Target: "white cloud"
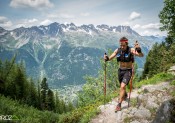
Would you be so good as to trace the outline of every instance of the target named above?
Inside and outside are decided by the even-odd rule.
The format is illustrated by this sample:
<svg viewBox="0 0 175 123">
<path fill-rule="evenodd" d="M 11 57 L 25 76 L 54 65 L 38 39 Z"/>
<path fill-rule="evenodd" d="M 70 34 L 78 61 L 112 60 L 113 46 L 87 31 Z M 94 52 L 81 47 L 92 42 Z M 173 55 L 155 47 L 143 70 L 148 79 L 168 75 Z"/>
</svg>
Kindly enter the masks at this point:
<svg viewBox="0 0 175 123">
<path fill-rule="evenodd" d="M 148 36 L 152 35 L 157 36 L 157 35 L 161 36 L 165 36 L 167 34 L 165 32 L 161 32 L 160 30 L 155 31 L 149 30 L 144 30 L 146 31 L 142 31 L 141 34 L 143 36 Z"/>
<path fill-rule="evenodd" d="M 57 21 L 59 20 L 59 22 L 63 21 L 61 22 L 69 21 L 73 21 L 71 20 L 76 18 L 75 17 L 73 14 L 66 13 L 64 12 L 60 13 L 62 12 L 59 12 L 55 13 L 50 13 L 52 14 L 49 13 L 45 14 L 45 16 L 48 20 Z"/>
<path fill-rule="evenodd" d="M 155 30 L 145 29 L 147 30 L 139 29 L 135 29 L 136 33 L 137 32 L 142 36 L 153 36 L 151 35 L 156 36 L 167 36 L 167 33 L 165 32 L 163 32 L 159 30 Z"/>
<path fill-rule="evenodd" d="M 151 23 L 144 25 L 136 24 L 131 28 L 136 29 L 140 29 L 138 28 L 142 29 L 146 29 L 155 30 L 159 30 L 160 24 L 161 23 Z"/>
<path fill-rule="evenodd" d="M 138 24 L 137 24 L 133 26 L 133 29 L 141 28 L 142 27 Z"/>
<path fill-rule="evenodd" d="M 15 28 L 24 27 L 30 27 L 34 26 L 38 24 L 38 20 L 34 18 L 32 19 L 23 19 L 17 22 L 17 25 L 16 23 Z"/>
<path fill-rule="evenodd" d="M 122 24 L 122 25 L 127 26 L 131 25 L 129 24 L 131 23 L 127 21 L 123 23 Z"/>
<path fill-rule="evenodd" d="M 0 16 L 0 26 L 6 29 L 11 29 L 12 23 L 10 20 L 7 20 L 9 19 L 3 16 Z"/>
<path fill-rule="evenodd" d="M 3 16 L 0 16 L 0 23 L 5 23 L 7 20 L 7 18 Z"/>
<path fill-rule="evenodd" d="M 160 23 L 148 23 L 150 24 L 143 25 L 137 24 L 132 27 L 137 33 L 138 31 L 140 35 L 144 36 L 148 36 L 152 35 L 157 36 L 157 35 L 162 36 L 167 36 L 167 32 L 165 31 L 160 31 L 159 26 L 160 28 Z"/>
<path fill-rule="evenodd" d="M 48 25 L 52 23 L 52 21 L 47 19 L 43 21 L 39 24 L 42 25 Z"/>
<path fill-rule="evenodd" d="M 27 7 L 32 8 L 41 9 L 45 8 L 49 8 L 53 7 L 53 3 L 52 3 L 48 0 L 11 0 L 10 5 L 11 7 L 18 8 L 29 8 Z"/>
<path fill-rule="evenodd" d="M 18 24 L 17 25 L 16 23 L 15 28 L 26 27 L 26 25 L 22 23 Z"/>
<path fill-rule="evenodd" d="M 75 16 L 71 14 L 62 13 L 58 16 L 61 18 L 67 19 L 71 19 L 75 18 Z"/>
<path fill-rule="evenodd" d="M 142 28 L 145 29 L 159 29 L 160 25 L 160 23 L 149 23 L 151 24 L 143 25 Z"/>
<path fill-rule="evenodd" d="M 56 14 L 47 14 L 47 17 L 50 18 L 57 18 L 59 16 Z"/>
<path fill-rule="evenodd" d="M 141 17 L 141 14 L 136 12 L 132 12 L 129 17 L 129 21 L 130 19 L 131 21 L 137 19 Z"/>
<path fill-rule="evenodd" d="M 150 31 L 146 30 L 145 31 L 141 32 L 141 35 L 145 36 L 145 35 L 152 35 L 152 34 L 150 34 Z M 151 32 L 152 33 L 152 32 Z"/>
<path fill-rule="evenodd" d="M 34 23 L 38 21 L 38 20 L 34 18 L 30 20 L 27 21 L 30 23 Z"/>
<path fill-rule="evenodd" d="M 85 17 L 90 15 L 90 13 L 82 13 L 79 15 L 84 16 L 85 16 Z"/>
</svg>

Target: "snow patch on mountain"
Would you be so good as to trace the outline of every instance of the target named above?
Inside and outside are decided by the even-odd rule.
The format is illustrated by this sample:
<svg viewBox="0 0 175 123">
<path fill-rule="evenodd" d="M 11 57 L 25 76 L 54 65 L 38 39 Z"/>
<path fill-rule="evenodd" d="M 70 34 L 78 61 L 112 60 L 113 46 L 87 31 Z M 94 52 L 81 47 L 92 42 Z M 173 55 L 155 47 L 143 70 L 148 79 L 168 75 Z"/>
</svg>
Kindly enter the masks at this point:
<svg viewBox="0 0 175 123">
<path fill-rule="evenodd" d="M 15 48 L 17 49 L 21 47 L 29 42 L 29 38 L 25 39 L 20 39 L 19 37 L 17 44 L 16 42 Z"/>
<path fill-rule="evenodd" d="M 0 36 L 4 36 L 3 35 L 7 34 L 6 30 L 5 32 L 0 32 Z"/>
<path fill-rule="evenodd" d="M 51 45 L 47 45 L 43 44 L 44 48 L 47 49 L 52 49 L 52 46 Z"/>
</svg>

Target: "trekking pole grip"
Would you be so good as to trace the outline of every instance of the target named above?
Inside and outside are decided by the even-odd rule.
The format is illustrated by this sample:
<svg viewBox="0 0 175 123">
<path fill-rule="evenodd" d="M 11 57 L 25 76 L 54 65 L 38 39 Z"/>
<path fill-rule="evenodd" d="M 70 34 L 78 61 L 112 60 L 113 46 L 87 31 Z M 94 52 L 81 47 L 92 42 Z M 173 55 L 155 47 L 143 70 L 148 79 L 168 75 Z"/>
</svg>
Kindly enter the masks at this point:
<svg viewBox="0 0 175 123">
<path fill-rule="evenodd" d="M 109 56 L 108 58 L 107 53 L 105 53 L 105 62 L 108 61 L 109 61 Z"/>
</svg>

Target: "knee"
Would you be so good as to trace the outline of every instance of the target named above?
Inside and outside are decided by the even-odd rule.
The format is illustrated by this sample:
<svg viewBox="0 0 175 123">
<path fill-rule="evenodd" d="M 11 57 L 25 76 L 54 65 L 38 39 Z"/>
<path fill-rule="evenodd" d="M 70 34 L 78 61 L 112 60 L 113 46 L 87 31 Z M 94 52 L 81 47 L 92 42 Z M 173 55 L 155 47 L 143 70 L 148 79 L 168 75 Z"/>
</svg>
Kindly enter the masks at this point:
<svg viewBox="0 0 175 123">
<path fill-rule="evenodd" d="M 122 90 L 125 90 L 125 86 L 120 86 L 121 91 Z"/>
</svg>

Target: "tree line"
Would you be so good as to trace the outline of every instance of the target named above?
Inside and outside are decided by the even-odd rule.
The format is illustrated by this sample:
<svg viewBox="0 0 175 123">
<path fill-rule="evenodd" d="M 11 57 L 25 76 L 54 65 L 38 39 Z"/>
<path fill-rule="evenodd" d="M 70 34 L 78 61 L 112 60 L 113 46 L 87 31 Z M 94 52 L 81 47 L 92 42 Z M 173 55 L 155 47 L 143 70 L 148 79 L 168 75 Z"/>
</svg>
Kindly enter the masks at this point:
<svg viewBox="0 0 175 123">
<path fill-rule="evenodd" d="M 164 3 L 164 7 L 160 13 L 159 15 L 160 21 L 160 22 L 162 25 L 160 28 L 161 31 L 165 31 L 167 32 L 167 36 L 165 40 L 166 41 L 159 44 L 157 42 L 152 48 L 149 53 L 147 57 L 146 62 L 144 66 L 144 70 L 143 72 L 142 79 L 146 78 L 147 77 L 152 77 L 154 74 L 167 71 L 171 66 L 175 65 L 175 6 L 175 0 L 165 0 Z"/>
<path fill-rule="evenodd" d="M 15 60 L 16 56 L 14 56 L 11 60 L 7 60 L 3 62 L 4 61 L 0 60 L 0 94 L 6 96 L 4 97 L 9 97 L 20 102 L 22 104 L 26 104 L 30 106 L 32 106 L 40 110 L 46 110 L 61 114 L 69 111 L 73 110 L 74 107 L 72 103 L 70 102 L 67 104 L 64 100 L 59 98 L 59 96 L 58 92 L 54 93 L 48 86 L 47 79 L 45 78 L 41 81 L 36 82 L 31 78 L 28 77 L 24 66 L 24 62 L 20 62 L 19 64 L 15 63 Z"/>
</svg>

